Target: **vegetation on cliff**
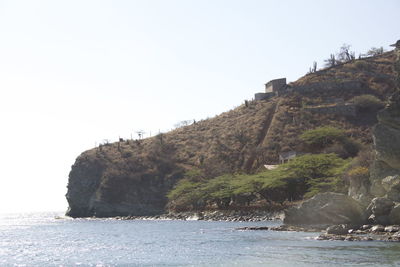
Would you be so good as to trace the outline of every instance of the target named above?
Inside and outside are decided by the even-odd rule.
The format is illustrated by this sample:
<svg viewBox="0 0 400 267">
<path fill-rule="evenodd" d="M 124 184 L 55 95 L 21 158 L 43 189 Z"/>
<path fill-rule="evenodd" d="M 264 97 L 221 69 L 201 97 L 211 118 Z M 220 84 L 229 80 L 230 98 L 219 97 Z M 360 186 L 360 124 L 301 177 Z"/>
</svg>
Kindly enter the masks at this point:
<svg viewBox="0 0 400 267">
<path fill-rule="evenodd" d="M 260 202 L 255 202 L 254 205 L 259 208 L 265 203 L 280 203 L 281 205 L 286 201 L 293 201 L 303 199 L 303 197 L 310 197 L 321 192 L 344 192 L 347 190 L 344 181 L 341 176 L 344 170 L 348 165 L 349 161 L 340 158 L 334 154 L 309 154 L 298 157 L 291 161 L 281 165 L 276 169 L 263 171 L 256 174 L 227 174 L 210 179 L 206 179 L 201 175 L 192 176 L 193 173 L 188 173 L 185 178 L 179 181 L 173 190 L 169 192 L 168 197 L 170 201 L 168 205 L 170 209 L 179 211 L 194 210 L 210 208 L 217 208 L 224 209 L 230 206 L 239 207 L 248 207 L 253 200 L 257 199 Z M 269 208 L 276 207 L 276 205 L 268 205 L 264 208 Z"/>
</svg>

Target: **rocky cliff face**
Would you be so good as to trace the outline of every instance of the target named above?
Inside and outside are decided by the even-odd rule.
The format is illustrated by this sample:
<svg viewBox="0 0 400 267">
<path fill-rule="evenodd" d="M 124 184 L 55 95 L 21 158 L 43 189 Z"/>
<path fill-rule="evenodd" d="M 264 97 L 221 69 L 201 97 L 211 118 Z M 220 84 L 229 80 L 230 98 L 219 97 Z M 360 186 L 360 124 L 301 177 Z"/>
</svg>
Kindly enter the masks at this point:
<svg viewBox="0 0 400 267">
<path fill-rule="evenodd" d="M 388 193 L 391 195 L 389 191 L 393 188 L 392 184 L 396 182 L 392 177 L 400 174 L 400 93 L 396 92 L 391 98 L 390 103 L 387 108 L 378 113 L 378 119 L 379 122 L 375 127 L 373 131 L 375 151 L 376 153 L 376 159 L 372 168 L 371 175 L 371 194 L 374 196 L 382 196 Z"/>
<path fill-rule="evenodd" d="M 377 114 L 378 124 L 374 127 L 373 132 L 375 159 L 370 171 L 369 190 L 363 193 L 359 192 L 368 198 L 372 199 L 367 209 L 368 214 L 371 222 L 382 224 L 400 224 L 400 50 L 396 48 L 397 59 L 393 66 L 396 73 L 397 71 L 396 89 L 395 93 L 390 97 L 388 106 Z"/>
<path fill-rule="evenodd" d="M 303 224 L 317 224 L 321 222 L 329 224 L 348 223 L 356 224 L 369 222 L 370 223 L 386 225 L 391 224 L 400 224 L 400 49 L 396 49 L 397 59 L 394 63 L 394 69 L 398 77 L 394 86 L 395 87 L 394 94 L 390 97 L 388 105 L 377 114 L 378 123 L 373 129 L 373 138 L 375 157 L 373 164 L 370 169 L 370 175 L 369 180 L 365 179 L 361 180 L 357 178 L 350 181 L 349 196 L 356 200 L 359 206 L 363 206 L 363 213 L 354 213 L 354 205 L 342 204 L 344 199 L 348 200 L 344 194 L 340 197 L 333 195 L 318 195 L 314 198 L 309 200 L 304 203 L 300 207 L 291 209 L 286 212 L 285 222 L 289 224 L 298 224 L 299 221 Z M 336 208 L 337 205 L 341 206 L 343 210 Z M 357 215 L 350 218 L 347 214 Z M 338 218 L 342 218 L 341 222 Z"/>
<path fill-rule="evenodd" d="M 371 182 L 370 194 L 375 197 L 372 201 L 368 208 L 368 212 L 370 215 L 370 219 L 376 223 L 385 224 L 400 224 L 400 91 L 397 91 L 391 98 L 389 105 L 382 111 L 378 115 L 379 124 L 374 128 L 374 140 L 376 155 L 376 159 L 372 168 L 370 180 Z"/>
<path fill-rule="evenodd" d="M 400 224 L 400 91 L 397 91 L 391 98 L 389 105 L 377 115 L 379 123 L 373 129 L 375 157 L 369 181 L 351 181 L 349 191 L 350 197 L 342 194 L 327 193 L 317 195 L 311 199 L 305 202 L 299 207 L 289 209 L 285 213 L 285 224 L 292 224 L 316 225 L 321 224 L 356 224 L 371 223 L 384 225 L 395 224 Z"/>
<path fill-rule="evenodd" d="M 137 215 L 154 215 L 163 213 L 166 202 L 166 194 L 183 174 L 181 168 L 174 163 L 174 150 L 161 144 L 155 149 L 149 144 L 134 142 L 126 142 L 122 144 L 110 144 L 82 153 L 77 159 L 71 170 L 69 177 L 68 190 L 66 197 L 69 204 L 67 215 L 73 217 L 87 217 L 91 216 L 102 217 Z M 136 151 L 135 156 L 130 150 Z M 147 151 L 145 155 L 141 153 Z"/>
</svg>

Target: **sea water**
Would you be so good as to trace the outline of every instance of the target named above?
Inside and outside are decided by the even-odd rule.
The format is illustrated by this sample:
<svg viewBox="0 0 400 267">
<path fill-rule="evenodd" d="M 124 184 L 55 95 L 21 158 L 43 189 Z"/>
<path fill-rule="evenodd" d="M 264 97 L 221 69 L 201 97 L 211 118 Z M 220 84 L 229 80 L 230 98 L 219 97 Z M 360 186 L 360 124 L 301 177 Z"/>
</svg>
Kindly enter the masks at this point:
<svg viewBox="0 0 400 267">
<path fill-rule="evenodd" d="M 318 241 L 314 239 L 319 233 L 261 231 L 240 231 L 235 228 L 247 226 L 278 226 L 280 221 L 254 222 L 229 222 L 157 220 L 78 219 L 62 217 L 62 213 L 33 213 L 29 214 L 0 214 L 0 266 L 341 266 L 400 266 L 400 243 L 378 242 Z"/>
</svg>

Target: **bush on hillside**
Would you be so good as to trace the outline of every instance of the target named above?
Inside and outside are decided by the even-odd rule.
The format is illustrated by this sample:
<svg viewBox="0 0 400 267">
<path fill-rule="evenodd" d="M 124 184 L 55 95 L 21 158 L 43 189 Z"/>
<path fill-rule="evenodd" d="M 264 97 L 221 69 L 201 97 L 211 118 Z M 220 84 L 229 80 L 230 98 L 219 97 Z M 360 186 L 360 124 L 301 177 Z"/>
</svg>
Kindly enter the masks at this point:
<svg viewBox="0 0 400 267">
<path fill-rule="evenodd" d="M 300 140 L 304 141 L 305 149 L 313 153 L 334 153 L 340 157 L 343 158 L 355 157 L 360 149 L 361 145 L 356 141 L 346 136 L 343 130 L 334 127 L 324 126 L 325 127 L 314 128 L 316 129 L 307 130 L 300 136 Z"/>
<path fill-rule="evenodd" d="M 200 209 L 204 208 L 204 203 L 202 194 L 199 190 L 202 184 L 199 182 L 190 181 L 189 179 L 182 179 L 175 188 L 168 193 L 167 196 L 170 201 L 168 204 L 168 208 L 172 209 L 176 211 L 183 211 L 196 209 Z"/>
<path fill-rule="evenodd" d="M 382 46 L 377 48 L 376 47 L 372 47 L 367 53 L 368 56 L 373 56 L 382 55 L 385 51 L 383 47 Z"/>
<path fill-rule="evenodd" d="M 320 127 L 310 130 L 305 131 L 304 133 L 300 135 L 300 139 L 307 145 L 311 147 L 318 148 L 323 148 L 327 146 L 328 145 L 332 144 L 336 141 L 342 140 L 346 137 L 343 130 L 328 126 L 323 126 L 325 127 Z"/>
<path fill-rule="evenodd" d="M 354 64 L 355 67 L 360 70 L 369 70 L 371 69 L 371 65 L 364 61 L 356 61 Z"/>
<path fill-rule="evenodd" d="M 187 178 L 178 182 L 174 189 L 170 191 L 168 195 L 169 201 L 168 207 L 173 210 L 197 210 L 209 207 L 216 207 L 223 210 L 233 204 L 238 205 L 247 205 L 258 196 L 270 203 L 298 200 L 304 197 L 310 197 L 320 192 L 332 191 L 337 192 L 345 192 L 345 185 L 341 178 L 341 175 L 349 162 L 340 158 L 334 154 L 311 154 L 298 157 L 274 170 L 264 171 L 253 175 L 241 174 L 228 174 L 220 176 L 207 180 L 203 180 L 199 182 L 191 181 Z"/>
<path fill-rule="evenodd" d="M 353 158 L 349 166 L 345 171 L 343 175 L 344 179 L 345 179 L 346 183 L 350 183 L 352 181 L 364 181 L 369 184 L 369 168 L 372 164 L 374 156 L 373 152 L 372 147 L 363 147 L 365 148 L 361 149 L 357 156 L 358 157 Z"/>
<path fill-rule="evenodd" d="M 384 102 L 383 102 L 378 98 L 375 96 L 367 94 L 363 95 L 357 96 L 352 99 L 352 101 L 355 105 L 358 111 L 376 111 L 384 107 Z"/>
<path fill-rule="evenodd" d="M 347 167 L 349 161 L 340 158 L 334 154 L 318 154 L 310 155 L 312 154 L 299 157 L 288 163 L 288 170 L 290 170 L 292 177 L 297 177 L 303 179 L 304 183 L 302 186 L 306 189 L 303 193 L 305 198 L 309 198 L 319 193 L 326 192 L 338 192 L 343 193 L 347 191 L 346 186 L 341 176 L 344 171 Z"/>
</svg>

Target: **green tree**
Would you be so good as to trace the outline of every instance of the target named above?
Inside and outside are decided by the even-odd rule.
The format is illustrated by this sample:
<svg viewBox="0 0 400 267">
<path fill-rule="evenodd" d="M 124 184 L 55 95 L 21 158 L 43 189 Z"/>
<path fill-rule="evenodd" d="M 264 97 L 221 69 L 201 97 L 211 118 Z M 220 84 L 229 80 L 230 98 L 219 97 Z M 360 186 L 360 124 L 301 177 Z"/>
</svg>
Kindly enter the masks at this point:
<svg viewBox="0 0 400 267">
<path fill-rule="evenodd" d="M 310 130 L 305 131 L 304 133 L 300 135 L 300 139 L 306 144 L 309 146 L 316 148 L 323 148 L 337 141 L 343 140 L 345 137 L 344 131 L 343 130 L 328 126 L 323 126 L 325 127 L 320 127 Z"/>
</svg>

